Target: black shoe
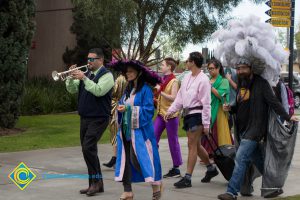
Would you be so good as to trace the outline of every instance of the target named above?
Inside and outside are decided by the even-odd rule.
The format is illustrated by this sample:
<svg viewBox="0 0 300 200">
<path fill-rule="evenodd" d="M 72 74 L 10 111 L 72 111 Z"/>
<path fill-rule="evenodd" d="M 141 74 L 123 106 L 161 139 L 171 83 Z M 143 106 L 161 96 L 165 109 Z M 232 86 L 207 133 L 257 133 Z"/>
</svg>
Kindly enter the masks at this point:
<svg viewBox="0 0 300 200">
<path fill-rule="evenodd" d="M 235 196 L 233 196 L 227 193 L 222 194 L 218 195 L 218 199 L 223 200 L 237 200 L 237 197 Z"/>
<path fill-rule="evenodd" d="M 265 196 L 263 197 L 266 198 L 273 198 L 278 196 L 282 194 L 283 192 L 283 191 L 281 188 L 277 190 L 272 193 Z"/>
<path fill-rule="evenodd" d="M 190 180 L 185 177 L 184 176 L 181 180 L 175 183 L 174 184 L 175 187 L 178 188 L 183 188 L 192 187 L 191 182 L 191 180 Z"/>
<path fill-rule="evenodd" d="M 174 168 L 170 169 L 168 173 L 164 175 L 163 174 L 163 178 L 172 178 L 173 177 L 174 178 L 181 177 L 180 170 L 177 168 Z"/>
<path fill-rule="evenodd" d="M 241 193 L 241 196 L 250 197 L 254 195 L 251 193 Z"/>
<path fill-rule="evenodd" d="M 206 183 L 210 182 L 211 179 L 219 174 L 218 170 L 215 168 L 215 169 L 211 171 L 207 171 L 205 176 L 201 181 L 202 183 Z"/>
<path fill-rule="evenodd" d="M 115 167 L 114 166 L 116 163 L 116 158 L 114 155 L 108 163 L 103 163 L 103 165 L 109 168 Z"/>
</svg>

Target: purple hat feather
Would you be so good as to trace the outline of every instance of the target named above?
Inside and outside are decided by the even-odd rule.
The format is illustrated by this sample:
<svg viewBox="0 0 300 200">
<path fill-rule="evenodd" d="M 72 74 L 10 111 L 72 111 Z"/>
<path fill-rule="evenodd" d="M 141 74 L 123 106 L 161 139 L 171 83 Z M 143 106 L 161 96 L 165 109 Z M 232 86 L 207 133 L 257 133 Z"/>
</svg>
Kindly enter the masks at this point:
<svg viewBox="0 0 300 200">
<path fill-rule="evenodd" d="M 154 86 L 162 82 L 161 79 L 161 77 L 155 72 L 151 70 L 147 67 L 141 62 L 137 60 L 116 60 L 118 61 L 113 61 L 107 64 L 107 67 L 113 69 L 113 70 L 122 72 L 124 74 L 126 73 L 128 65 L 138 70 L 141 70 L 144 75 L 145 81 L 146 82 L 153 86 Z"/>
</svg>

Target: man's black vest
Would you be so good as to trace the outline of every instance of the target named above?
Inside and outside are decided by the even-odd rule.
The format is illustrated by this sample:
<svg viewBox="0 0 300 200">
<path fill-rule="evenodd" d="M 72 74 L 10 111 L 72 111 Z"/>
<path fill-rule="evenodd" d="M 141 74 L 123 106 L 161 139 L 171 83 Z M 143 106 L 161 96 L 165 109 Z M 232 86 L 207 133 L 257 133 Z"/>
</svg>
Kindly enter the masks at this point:
<svg viewBox="0 0 300 200">
<path fill-rule="evenodd" d="M 80 81 L 79 87 L 78 102 L 78 112 L 81 117 L 109 117 L 111 114 L 111 102 L 112 98 L 111 96 L 112 92 L 112 88 L 106 95 L 98 97 L 94 95 L 86 90 L 83 81 Z M 102 67 L 98 72 L 94 78 L 91 80 L 98 84 L 98 80 L 105 74 L 110 72 L 104 67 Z"/>
</svg>

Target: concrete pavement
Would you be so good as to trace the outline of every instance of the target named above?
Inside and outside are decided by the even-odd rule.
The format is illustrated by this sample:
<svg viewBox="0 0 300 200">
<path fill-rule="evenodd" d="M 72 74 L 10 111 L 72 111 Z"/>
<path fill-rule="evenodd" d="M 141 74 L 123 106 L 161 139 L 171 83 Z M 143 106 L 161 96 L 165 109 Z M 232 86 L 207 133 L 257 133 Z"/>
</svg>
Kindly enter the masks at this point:
<svg viewBox="0 0 300 200">
<path fill-rule="evenodd" d="M 102 167 L 102 171 L 104 178 L 105 192 L 93 197 L 87 197 L 78 193 L 79 190 L 87 186 L 87 180 L 79 178 L 66 178 L 66 175 L 86 174 L 86 167 L 82 156 L 80 147 L 69 147 L 67 148 L 61 148 L 21 152 L 9 153 L 0 153 L 0 200 L 71 200 L 94 199 L 118 199 L 123 190 L 121 183 L 118 183 L 113 180 L 114 171 L 113 170 Z M 164 179 L 164 191 L 162 199 L 183 200 L 205 200 L 216 199 L 217 195 L 224 192 L 226 188 L 227 182 L 221 174 L 216 177 L 209 183 L 204 184 L 200 182 L 206 170 L 204 166 L 200 165 L 198 161 L 192 179 L 193 188 L 183 189 L 175 189 L 172 184 L 180 179 L 175 178 L 169 179 Z M 287 196 L 300 194 L 300 140 L 298 136 L 293 162 L 284 189 L 285 193 L 281 196 Z M 25 190 L 21 191 L 12 181 L 8 179 L 8 174 L 22 161 L 38 176 Z M 167 140 L 161 140 L 160 147 L 160 151 L 163 173 L 166 173 L 172 164 Z M 143 183 L 133 184 L 133 188 L 135 195 L 135 199 L 142 200 L 151 199 L 152 191 L 149 184 Z M 102 163 L 108 161 L 110 158 L 112 150 L 111 145 L 102 143 L 99 147 L 100 160 Z M 182 149 L 182 154 L 184 161 L 184 165 L 180 168 L 183 175 L 186 169 L 187 149 L 187 142 L 186 138 L 180 138 L 180 142 Z M 255 181 L 254 189 L 255 187 L 254 197 L 239 197 L 239 199 L 261 199 L 260 192 L 261 179 L 260 178 Z M 56 179 L 46 179 L 43 175 L 44 173 L 58 175 Z"/>
</svg>

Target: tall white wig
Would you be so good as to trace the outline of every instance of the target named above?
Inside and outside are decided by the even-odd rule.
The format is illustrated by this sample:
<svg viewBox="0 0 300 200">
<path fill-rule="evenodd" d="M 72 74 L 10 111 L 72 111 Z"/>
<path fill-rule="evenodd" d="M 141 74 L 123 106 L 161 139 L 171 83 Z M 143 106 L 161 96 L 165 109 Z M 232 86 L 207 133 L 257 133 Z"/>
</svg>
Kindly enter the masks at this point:
<svg viewBox="0 0 300 200">
<path fill-rule="evenodd" d="M 277 41 L 274 29 L 271 24 L 260 22 L 259 18 L 253 15 L 241 20 L 231 20 L 228 24 L 227 28 L 216 31 L 212 36 L 213 38 L 218 40 L 220 44 L 215 51 L 215 57 L 220 60 L 224 66 L 236 67 L 235 66 L 240 63 L 251 65 L 254 73 L 259 74 L 269 82 L 273 87 L 278 82 L 281 69 L 281 64 L 287 63 L 289 52 L 285 50 Z"/>
</svg>

